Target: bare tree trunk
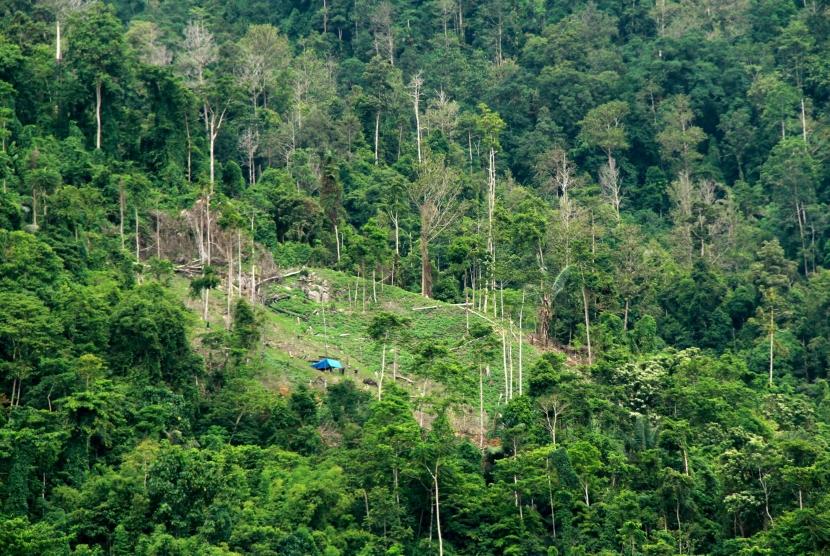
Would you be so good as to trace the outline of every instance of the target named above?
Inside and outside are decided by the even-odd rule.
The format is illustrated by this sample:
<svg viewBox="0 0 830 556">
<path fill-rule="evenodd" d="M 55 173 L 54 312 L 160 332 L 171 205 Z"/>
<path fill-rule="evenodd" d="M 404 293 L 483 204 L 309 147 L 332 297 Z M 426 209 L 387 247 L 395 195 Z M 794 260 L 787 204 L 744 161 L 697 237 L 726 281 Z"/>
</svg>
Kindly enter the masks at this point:
<svg viewBox="0 0 830 556">
<path fill-rule="evenodd" d="M 420 242 L 420 247 L 422 263 L 421 292 L 423 297 L 431 298 L 432 290 L 432 269 L 429 257 L 428 240 L 422 236 Z"/>
<path fill-rule="evenodd" d="M 581 289 L 582 296 L 583 302 L 584 314 L 584 318 L 586 333 L 586 338 L 588 354 L 588 362 L 590 366 L 592 363 L 592 350 L 590 332 L 590 321 L 588 308 L 587 293 L 584 284 Z"/>
<path fill-rule="evenodd" d="M 770 310 L 770 323 L 769 346 L 769 387 L 773 387 L 774 356 L 774 329 L 775 325 L 774 316 L 774 310 L 772 307 Z"/>
<path fill-rule="evenodd" d="M 141 263 L 140 250 L 140 244 L 139 221 L 139 217 L 138 213 L 137 206 L 134 206 L 135 232 L 135 255 L 137 263 Z"/>
<path fill-rule="evenodd" d="M 510 399 L 510 381 L 508 365 L 507 358 L 506 335 L 504 329 L 501 333 L 502 337 L 502 351 L 504 382 L 505 397 L 505 401 Z"/>
<path fill-rule="evenodd" d="M 413 105 L 415 114 L 416 128 L 416 138 L 418 163 L 422 163 L 421 138 L 420 111 L 419 108 L 421 89 L 423 82 L 420 73 L 413 78 L 412 83 L 413 93 L 412 91 L 413 101 Z M 446 27 L 445 29 L 445 35 L 446 33 Z"/>
<path fill-rule="evenodd" d="M 185 125 L 187 148 L 187 180 L 189 184 L 192 180 L 192 142 L 189 125 L 189 121 L 186 111 L 184 115 L 185 121 Z"/>
<path fill-rule="evenodd" d="M 383 345 L 382 353 L 381 368 L 379 376 L 378 387 L 378 400 L 382 400 L 382 386 L 385 372 L 386 358 L 386 350 L 387 346 L 385 342 Z"/>
<path fill-rule="evenodd" d="M 255 253 L 254 230 L 254 218 L 255 217 L 251 216 L 251 273 L 250 296 L 250 300 L 252 304 L 255 302 L 256 282 L 255 279 Z"/>
<path fill-rule="evenodd" d="M 769 505 L 769 490 L 768 486 L 767 481 L 762 473 L 760 469 L 758 470 L 759 476 L 759 483 L 761 484 L 764 494 L 765 513 L 771 525 L 774 525 L 774 521 L 773 517 L 770 512 Z"/>
<path fill-rule="evenodd" d="M 156 258 L 161 260 L 161 251 L 160 228 L 160 220 L 161 214 L 159 209 L 157 205 L 156 209 L 155 220 L 156 251 Z"/>
<path fill-rule="evenodd" d="M 625 299 L 624 316 L 624 325 L 623 330 L 624 332 L 628 330 L 629 305 L 629 299 Z"/>
<path fill-rule="evenodd" d="M 339 231 L 337 223 L 335 221 L 334 226 L 334 231 L 336 243 L 336 252 L 337 262 L 339 263 L 341 259 L 341 255 L 339 235 Z"/>
<path fill-rule="evenodd" d="M 512 351 L 512 339 L 514 334 L 513 329 L 513 324 L 511 319 L 508 340 L 507 351 L 508 359 L 510 382 L 510 397 L 512 400 L 514 393 L 514 382 L 515 384 L 514 375 L 513 353 Z"/>
<path fill-rule="evenodd" d="M 379 129 L 381 112 L 378 110 L 376 115 L 375 124 L 375 130 L 374 153 L 374 161 L 377 166 L 379 159 Z"/>
<path fill-rule="evenodd" d="M 243 297 L 242 288 L 242 263 L 241 240 L 241 231 L 237 228 L 237 276 L 238 292 L 240 297 Z"/>
<path fill-rule="evenodd" d="M 438 479 L 439 467 L 438 462 L 436 462 L 435 474 L 432 474 L 434 484 L 435 496 L 436 525 L 439 545 L 439 556 L 443 556 L 443 545 L 442 532 L 440 518 L 439 489 Z"/>
<path fill-rule="evenodd" d="M 479 365 L 479 426 L 480 424 L 479 440 L 480 448 L 483 449 L 484 447 L 484 420 L 483 397 L 483 374 L 481 365 Z M 488 376 L 489 374 L 489 366 L 488 368 Z"/>
<path fill-rule="evenodd" d="M 801 101 L 801 114 L 802 130 L 803 140 L 806 145 L 808 141 L 807 136 L 807 132 L 806 115 L 804 98 L 802 96 Z"/>
<path fill-rule="evenodd" d="M 232 318 L 231 315 L 231 309 L 233 294 L 233 271 L 234 267 L 233 260 L 233 249 L 232 238 L 229 236 L 228 243 L 228 252 L 227 275 L 226 307 L 226 312 L 227 316 L 226 321 L 226 328 L 230 331 Z"/>
<path fill-rule="evenodd" d="M 552 488 L 550 476 L 549 463 L 549 459 L 545 458 L 546 471 L 546 475 L 548 488 L 549 499 L 549 503 L 551 510 L 551 519 L 552 535 L 555 540 L 556 537 L 556 527 L 554 505 L 553 506 Z"/>
<path fill-rule="evenodd" d="M 496 259 L 494 237 L 494 220 L 496 181 L 495 174 L 495 151 L 492 147 L 489 152 L 488 161 L 488 228 L 487 247 L 490 261 L 490 286 L 495 296 L 495 265 Z"/>
<path fill-rule="evenodd" d="M 99 79 L 96 83 L 96 123 L 97 127 L 96 134 L 96 149 L 101 150 L 102 138 L 102 83 Z"/>
<path fill-rule="evenodd" d="M 125 248 L 125 235 L 124 230 L 125 208 L 125 194 L 124 187 L 123 178 L 119 178 L 119 232 L 122 252 Z"/>
<path fill-rule="evenodd" d="M 518 378 L 519 396 L 523 395 L 523 345 L 522 347 L 523 339 L 523 317 L 524 295 L 524 291 L 522 297 L 522 302 L 519 315 L 518 336 L 518 367 L 519 371 Z"/>
<path fill-rule="evenodd" d="M 58 17 L 56 17 L 56 44 L 55 59 L 58 64 L 62 61 L 61 42 L 61 25 L 60 21 Z"/>
</svg>

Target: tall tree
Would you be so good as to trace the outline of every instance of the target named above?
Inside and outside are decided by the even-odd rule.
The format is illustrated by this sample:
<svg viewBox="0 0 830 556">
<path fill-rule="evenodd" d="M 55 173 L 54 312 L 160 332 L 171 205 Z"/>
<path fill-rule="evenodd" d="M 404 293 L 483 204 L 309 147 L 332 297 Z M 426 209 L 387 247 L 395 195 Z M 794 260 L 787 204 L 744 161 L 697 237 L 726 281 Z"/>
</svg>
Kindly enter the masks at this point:
<svg viewBox="0 0 830 556">
<path fill-rule="evenodd" d="M 444 232 L 460 215 L 458 195 L 460 191 L 460 181 L 456 172 L 446 164 L 443 158 L 431 155 L 421 166 L 418 177 L 409 185 L 409 197 L 418 210 L 420 221 L 421 293 L 424 297 L 432 297 L 432 267 L 429 251 L 430 244 Z"/>
<path fill-rule="evenodd" d="M 73 18 L 72 39 L 67 54 L 67 64 L 73 69 L 81 83 L 94 88 L 95 105 L 94 109 L 96 126 L 95 141 L 95 149 L 102 149 L 104 96 L 108 93 L 111 98 L 120 89 L 122 80 L 126 77 L 126 53 L 123 27 L 112 9 L 101 4 L 96 4 Z"/>
<path fill-rule="evenodd" d="M 614 153 L 627 148 L 628 143 L 623 121 L 629 110 L 628 104 L 623 101 L 612 101 L 592 109 L 580 123 L 581 127 L 579 138 L 590 147 L 600 147 L 604 152 L 607 159 L 606 165 L 600 168 L 599 174 L 600 184 L 612 206 L 618 219 L 620 215 L 621 191 L 620 176 Z"/>
</svg>

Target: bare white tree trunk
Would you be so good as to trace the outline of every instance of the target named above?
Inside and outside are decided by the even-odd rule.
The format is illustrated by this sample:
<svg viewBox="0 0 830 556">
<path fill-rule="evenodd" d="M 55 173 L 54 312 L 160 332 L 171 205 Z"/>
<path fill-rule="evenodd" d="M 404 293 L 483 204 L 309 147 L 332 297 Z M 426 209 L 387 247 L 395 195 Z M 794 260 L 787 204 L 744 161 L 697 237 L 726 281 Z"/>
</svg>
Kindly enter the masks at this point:
<svg viewBox="0 0 830 556">
<path fill-rule="evenodd" d="M 484 420 L 483 397 L 483 373 L 481 365 L 479 365 L 479 426 L 480 424 L 479 440 L 480 448 L 483 449 L 484 447 Z M 489 374 L 489 366 L 488 368 L 488 376 Z"/>
<path fill-rule="evenodd" d="M 522 347 L 523 339 L 523 317 L 524 295 L 523 291 L 522 299 L 522 303 L 519 314 L 518 335 L 518 382 L 519 396 L 523 395 L 523 345 Z"/>
<path fill-rule="evenodd" d="M 419 109 L 421 90 L 423 84 L 423 80 L 420 73 L 419 73 L 414 76 L 410 85 L 412 89 L 413 106 L 415 114 L 416 128 L 416 138 L 418 163 L 422 163 L 421 136 L 420 111 Z"/>
<path fill-rule="evenodd" d="M 56 16 L 56 47 L 55 56 L 56 62 L 60 63 L 62 59 L 61 44 L 61 26 L 60 19 Z"/>
<path fill-rule="evenodd" d="M 119 230 L 121 245 L 121 249 L 124 250 L 125 248 L 124 219 L 125 219 L 125 194 L 124 187 L 123 178 L 119 178 Z"/>
<path fill-rule="evenodd" d="M 375 129 L 374 154 L 374 161 L 377 166 L 379 159 L 379 129 L 381 113 L 379 109 L 376 114 Z"/>
<path fill-rule="evenodd" d="M 255 253 L 254 230 L 254 218 L 255 217 L 251 216 L 251 275 L 250 296 L 250 300 L 253 305 L 255 301 L 256 284 L 255 277 L 256 277 L 255 270 Z"/>
<path fill-rule="evenodd" d="M 136 262 L 139 263 L 141 262 L 140 251 L 140 244 L 139 221 L 139 217 L 137 208 L 134 204 L 135 233 L 135 252 Z"/>
<path fill-rule="evenodd" d="M 192 142 L 189 125 L 189 120 L 186 112 L 185 115 L 185 129 L 186 133 L 187 153 L 187 178 L 189 184 L 192 180 Z"/>
<path fill-rule="evenodd" d="M 774 316 L 774 309 L 770 308 L 770 322 L 769 345 L 769 386 L 772 387 L 773 385 L 774 357 L 774 329 L 775 325 Z"/>
<path fill-rule="evenodd" d="M 496 258 L 494 236 L 494 215 L 496 198 L 495 197 L 496 187 L 495 164 L 495 151 L 492 147 L 489 152 L 488 161 L 488 229 L 487 248 L 490 261 L 490 288 L 494 296 L 496 291 L 495 282 L 495 264 Z M 495 309 L 495 301 L 493 305 Z"/>
<path fill-rule="evenodd" d="M 510 395 L 509 372 L 507 358 L 506 333 L 502 330 L 502 346 L 503 364 L 505 401 L 510 400 Z"/>
<path fill-rule="evenodd" d="M 96 149 L 100 150 L 102 142 L 102 84 L 99 79 L 96 83 L 96 123 L 97 127 L 96 134 Z"/>
<path fill-rule="evenodd" d="M 582 296 L 583 302 L 584 316 L 584 320 L 586 331 L 586 338 L 588 354 L 588 362 L 590 366 L 592 363 L 592 350 L 590 332 L 590 321 L 588 308 L 587 293 L 584 284 L 581 289 Z"/>
<path fill-rule="evenodd" d="M 382 386 L 385 372 L 386 358 L 386 343 L 384 343 L 382 351 L 382 355 L 381 368 L 379 376 L 378 387 L 378 400 L 382 400 Z"/>
<path fill-rule="evenodd" d="M 231 309 L 233 294 L 233 271 L 234 267 L 233 260 L 233 248 L 232 239 L 229 235 L 228 242 L 228 252 L 227 275 L 226 307 L 226 329 L 230 330 L 232 321 L 231 314 Z"/>
<path fill-rule="evenodd" d="M 430 471 L 434 482 L 435 498 L 435 509 L 436 525 L 439 547 L 439 556 L 443 556 L 443 542 L 440 515 L 439 490 L 438 478 L 439 470 L 439 464 L 436 462 L 435 472 Z"/>
<path fill-rule="evenodd" d="M 339 229 L 337 224 L 335 221 L 334 225 L 334 229 L 336 248 L 336 254 L 337 262 L 339 263 L 341 259 L 341 253 L 340 242 Z"/>
</svg>

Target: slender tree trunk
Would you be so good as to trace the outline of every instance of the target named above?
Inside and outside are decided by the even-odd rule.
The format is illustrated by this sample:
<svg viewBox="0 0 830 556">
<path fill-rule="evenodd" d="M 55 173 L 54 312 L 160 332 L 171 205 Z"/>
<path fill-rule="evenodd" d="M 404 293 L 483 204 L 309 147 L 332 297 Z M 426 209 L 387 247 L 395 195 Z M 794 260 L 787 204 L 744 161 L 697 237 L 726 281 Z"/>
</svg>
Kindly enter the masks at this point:
<svg viewBox="0 0 830 556">
<path fill-rule="evenodd" d="M 495 197 L 496 188 L 495 167 L 495 149 L 490 148 L 488 158 L 488 226 L 487 247 L 490 261 L 490 286 L 495 295 L 495 266 L 496 260 L 494 236 L 494 214 L 496 198 Z"/>
<path fill-rule="evenodd" d="M 768 372 L 769 374 L 768 378 L 769 384 L 769 388 L 773 386 L 774 357 L 774 329 L 775 325 L 774 316 L 774 310 L 772 307 L 770 310 L 770 323 L 769 346 L 769 368 Z"/>
<path fill-rule="evenodd" d="M 583 301 L 584 315 L 584 320 L 586 332 L 586 338 L 588 354 L 588 362 L 590 366 L 592 363 L 592 350 L 590 332 L 590 321 L 588 308 L 587 293 L 584 284 L 581 289 L 582 297 Z"/>
<path fill-rule="evenodd" d="M 96 123 L 97 127 L 96 132 L 96 149 L 100 151 L 102 142 L 102 83 L 99 79 L 96 83 Z"/>
<path fill-rule="evenodd" d="M 802 130 L 803 140 L 806 146 L 808 141 L 807 136 L 807 132 L 806 115 L 804 98 L 802 96 L 801 101 L 801 116 Z"/>
<path fill-rule="evenodd" d="M 119 178 L 119 232 L 122 252 L 125 248 L 125 234 L 124 230 L 125 210 L 125 192 L 124 187 L 123 178 Z"/>
<path fill-rule="evenodd" d="M 379 159 L 379 131 L 381 112 L 379 109 L 376 114 L 375 125 L 375 130 L 374 153 L 374 161 L 377 166 Z"/>
<path fill-rule="evenodd" d="M 439 470 L 439 465 L 436 461 L 435 473 L 433 474 L 433 478 L 435 494 L 435 502 L 436 524 L 439 546 L 439 556 L 443 556 L 443 542 L 440 515 L 439 490 L 438 478 Z"/>
<path fill-rule="evenodd" d="M 684 462 L 684 473 L 688 476 L 690 473 L 689 468 L 688 455 L 687 451 L 684 446 L 682 449 L 683 460 Z"/>
<path fill-rule="evenodd" d="M 549 459 L 545 457 L 546 474 L 548 490 L 549 498 L 549 503 L 551 511 L 551 521 L 552 535 L 555 540 L 556 537 L 556 528 L 555 515 L 552 492 L 552 486 L 550 476 Z"/>
<path fill-rule="evenodd" d="M 387 347 L 386 343 L 383 344 L 382 353 L 381 369 L 380 371 L 378 385 L 378 400 L 382 400 L 382 386 L 385 372 L 386 358 L 386 351 Z"/>
<path fill-rule="evenodd" d="M 629 299 L 625 299 L 624 316 L 624 325 L 623 330 L 624 332 L 628 330 L 629 305 Z"/>
<path fill-rule="evenodd" d="M 61 29 L 61 24 L 59 18 L 56 17 L 56 45 L 55 58 L 57 63 L 60 63 L 62 61 Z"/>
<path fill-rule="evenodd" d="M 227 282 L 226 303 L 226 312 L 227 316 L 226 321 L 226 327 L 229 331 L 231 327 L 231 309 L 233 294 L 233 272 L 234 268 L 233 259 L 233 247 L 232 238 L 229 237 L 228 246 Z"/>
<path fill-rule="evenodd" d="M 161 214 L 159 209 L 157 205 L 156 209 L 155 220 L 156 250 L 156 258 L 161 260 L 161 252 L 160 229 L 160 220 Z"/>
<path fill-rule="evenodd" d="M 335 222 L 333 226 L 334 226 L 334 231 L 336 243 L 336 254 L 337 262 L 339 263 L 341 259 L 341 255 L 339 235 L 339 231 L 337 223 Z"/>
<path fill-rule="evenodd" d="M 505 397 L 505 401 L 508 401 L 510 398 L 510 381 L 508 364 L 507 359 L 506 332 L 503 329 L 501 333 L 502 339 L 502 351 L 504 382 Z"/>
<path fill-rule="evenodd" d="M 251 220 L 251 274 L 250 297 L 252 305 L 255 301 L 256 284 L 255 277 L 255 253 L 254 230 L 254 219 L 252 215 Z"/>
<path fill-rule="evenodd" d="M 483 397 L 483 373 L 481 365 L 479 363 L 479 423 L 480 427 L 479 436 L 479 440 L 480 448 L 483 449 L 484 447 L 484 420 Z"/>
<path fill-rule="evenodd" d="M 423 297 L 431 298 L 432 290 L 432 268 L 429 256 L 429 247 L 427 238 L 422 235 L 420 243 L 422 276 L 421 279 L 421 292 Z"/>
<path fill-rule="evenodd" d="M 518 346 L 518 383 L 519 395 L 523 396 L 523 345 L 522 347 L 523 339 L 523 316 L 524 296 L 524 292 L 523 290 L 522 298 L 522 302 L 519 315 L 518 338 L 519 345 Z"/>
<path fill-rule="evenodd" d="M 187 180 L 190 184 L 192 180 L 192 143 L 189 125 L 189 121 L 186 111 L 184 115 L 186 136 L 187 150 Z"/>
<path fill-rule="evenodd" d="M 765 513 L 771 525 L 775 526 L 773 517 L 770 512 L 769 505 L 769 490 L 767 482 L 759 468 L 759 483 L 761 484 L 764 494 Z"/>
<path fill-rule="evenodd" d="M 419 110 L 420 92 L 421 80 L 419 75 L 413 79 L 414 92 L 413 90 L 414 107 L 416 126 L 416 135 L 417 153 L 418 163 L 422 163 L 421 138 L 420 111 Z M 446 33 L 446 27 L 445 29 L 445 35 Z"/>
<path fill-rule="evenodd" d="M 137 263 L 141 263 L 140 250 L 140 244 L 139 221 L 139 217 L 138 213 L 137 206 L 134 206 L 135 233 L 135 255 Z"/>
</svg>

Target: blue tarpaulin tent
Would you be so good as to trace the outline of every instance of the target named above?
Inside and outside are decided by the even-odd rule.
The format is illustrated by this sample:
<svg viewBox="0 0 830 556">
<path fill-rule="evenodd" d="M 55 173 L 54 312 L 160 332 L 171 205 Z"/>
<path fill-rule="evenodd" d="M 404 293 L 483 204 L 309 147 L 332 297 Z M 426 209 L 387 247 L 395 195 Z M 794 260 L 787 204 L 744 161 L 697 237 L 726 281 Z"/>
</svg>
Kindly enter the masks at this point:
<svg viewBox="0 0 830 556">
<path fill-rule="evenodd" d="M 341 369 L 344 367 L 339 360 L 327 358 L 324 358 L 310 365 L 316 369 L 321 370 Z"/>
</svg>

